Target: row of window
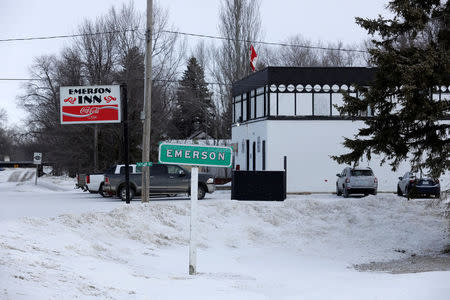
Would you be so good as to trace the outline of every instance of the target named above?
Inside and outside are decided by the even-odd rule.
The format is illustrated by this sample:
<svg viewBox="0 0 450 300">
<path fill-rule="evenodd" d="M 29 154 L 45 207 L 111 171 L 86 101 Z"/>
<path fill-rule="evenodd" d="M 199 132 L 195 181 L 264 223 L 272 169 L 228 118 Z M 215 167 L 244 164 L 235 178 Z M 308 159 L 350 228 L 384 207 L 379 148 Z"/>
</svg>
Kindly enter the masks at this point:
<svg viewBox="0 0 450 300">
<path fill-rule="evenodd" d="M 263 90 L 261 94 L 255 93 L 248 93 L 235 97 L 233 103 L 233 123 L 242 122 L 253 119 L 269 116 L 340 116 L 340 114 L 334 105 L 342 106 L 343 102 L 343 95 L 340 93 L 326 92 L 305 92 L 301 93 L 297 92 L 289 93 L 267 92 Z M 371 115 L 370 109 L 360 114 L 364 116 Z M 349 95 L 356 97 L 359 95 L 355 92 Z"/>
<path fill-rule="evenodd" d="M 286 92 L 283 86 L 279 92 L 273 86 L 260 88 L 233 98 L 233 123 L 237 123 L 269 116 L 342 116 L 334 105 L 343 106 L 343 96 L 340 91 L 346 90 L 345 86 L 336 92 L 332 89 L 325 88 L 317 89 L 321 92 L 317 92 L 313 89 L 303 89 L 298 88 L 292 91 Z M 438 100 L 450 97 L 448 93 L 439 92 L 433 94 L 433 99 Z M 366 111 L 361 111 L 359 116 L 372 116 L 373 113 L 369 106 Z M 361 93 L 349 88 L 349 95 L 355 97 L 361 98 Z M 304 92 L 297 92 L 300 90 Z"/>
</svg>

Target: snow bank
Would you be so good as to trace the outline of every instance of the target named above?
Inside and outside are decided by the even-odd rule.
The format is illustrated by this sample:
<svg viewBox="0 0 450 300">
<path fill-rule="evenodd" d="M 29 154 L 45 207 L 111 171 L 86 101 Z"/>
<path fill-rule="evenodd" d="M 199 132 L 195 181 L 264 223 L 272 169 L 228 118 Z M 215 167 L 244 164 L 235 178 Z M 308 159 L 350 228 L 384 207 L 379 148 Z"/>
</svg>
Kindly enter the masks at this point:
<svg viewBox="0 0 450 300">
<path fill-rule="evenodd" d="M 28 171 L 7 170 L 0 173 L 0 186 L 11 200 L 2 204 L 14 207 L 16 201 L 25 206 L 42 205 L 52 217 L 3 218 L 0 223 L 0 299 L 69 299 L 76 298 L 149 299 L 178 299 L 182 298 L 219 299 L 313 298 L 318 299 L 367 299 L 365 289 L 372 289 L 373 298 L 394 299 L 411 299 L 412 295 L 430 295 L 430 287 L 442 288 L 448 285 L 449 272 L 433 273 L 413 277 L 400 275 L 360 273 L 348 268 L 355 264 L 367 263 L 437 253 L 449 242 L 446 224 L 439 209 L 428 205 L 428 199 L 407 200 L 390 194 L 346 199 L 332 195 L 290 195 L 285 202 L 249 202 L 231 201 L 229 191 L 218 191 L 199 203 L 198 276 L 188 276 L 189 201 L 154 199 L 146 205 L 134 200 L 129 206 L 113 198 L 106 199 L 73 189 L 74 179 L 49 177 L 39 178 L 39 186 L 34 186 L 34 179 L 20 181 Z M 77 213 L 61 214 L 57 204 Z M 403 292 L 393 292 L 391 284 L 393 279 Z M 439 292 L 433 299 L 444 299 Z M 323 290 L 324 282 L 332 292 Z M 26 195 L 27 200 L 20 199 L 20 195 Z"/>
<path fill-rule="evenodd" d="M 36 170 L 33 168 L 7 168 L 3 171 L 0 171 L 0 182 L 3 191 L 7 191 L 22 192 L 26 191 L 35 192 L 60 191 L 66 191 L 74 189 L 75 179 L 64 176 L 57 177 L 48 175 L 43 176 L 38 178 L 38 185 L 35 185 L 35 180 Z"/>
</svg>

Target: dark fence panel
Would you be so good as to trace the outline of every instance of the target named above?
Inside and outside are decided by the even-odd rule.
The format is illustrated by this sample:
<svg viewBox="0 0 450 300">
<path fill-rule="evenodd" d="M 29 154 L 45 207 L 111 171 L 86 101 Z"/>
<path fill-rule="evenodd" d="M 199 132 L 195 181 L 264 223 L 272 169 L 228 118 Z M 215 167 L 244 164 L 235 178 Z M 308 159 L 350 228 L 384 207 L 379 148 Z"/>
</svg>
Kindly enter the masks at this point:
<svg viewBox="0 0 450 300">
<path fill-rule="evenodd" d="M 232 188 L 231 199 L 240 200 L 255 200 L 278 201 L 283 201 L 286 197 L 286 175 L 285 171 L 233 171 L 232 176 Z"/>
</svg>

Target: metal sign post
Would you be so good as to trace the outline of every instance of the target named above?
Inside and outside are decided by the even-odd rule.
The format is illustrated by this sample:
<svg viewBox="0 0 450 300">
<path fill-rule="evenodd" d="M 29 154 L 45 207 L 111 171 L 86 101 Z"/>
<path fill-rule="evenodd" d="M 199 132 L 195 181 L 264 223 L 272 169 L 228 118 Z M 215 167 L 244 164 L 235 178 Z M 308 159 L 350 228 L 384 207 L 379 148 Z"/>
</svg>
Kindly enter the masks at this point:
<svg viewBox="0 0 450 300">
<path fill-rule="evenodd" d="M 36 166 L 35 184 L 36 186 L 37 184 L 38 172 L 39 166 L 42 162 L 42 153 L 34 153 L 33 158 L 33 162 Z"/>
<path fill-rule="evenodd" d="M 194 167 L 191 170 L 191 186 L 190 190 L 191 196 L 190 236 L 189 249 L 189 274 L 194 276 L 197 272 L 196 260 L 197 248 L 197 234 L 197 213 L 198 191 L 198 166 L 231 167 L 232 165 L 232 153 L 233 151 L 231 147 L 204 146 L 196 145 L 175 144 L 167 143 L 161 143 L 159 146 L 159 162 L 166 164 L 191 165 Z"/>
<path fill-rule="evenodd" d="M 191 170 L 191 206 L 190 227 L 190 231 L 189 254 L 189 275 L 196 275 L 196 257 L 197 249 L 196 244 L 197 240 L 196 235 L 197 213 L 198 191 L 198 167 L 193 167 Z"/>
<path fill-rule="evenodd" d="M 129 173 L 130 175 L 129 168 L 129 145 L 128 114 L 127 91 L 127 85 L 120 85 L 120 93 L 122 98 L 123 112 L 123 132 L 124 140 L 123 144 L 124 150 L 125 174 L 126 194 L 126 203 L 130 205 L 130 190 Z"/>
</svg>

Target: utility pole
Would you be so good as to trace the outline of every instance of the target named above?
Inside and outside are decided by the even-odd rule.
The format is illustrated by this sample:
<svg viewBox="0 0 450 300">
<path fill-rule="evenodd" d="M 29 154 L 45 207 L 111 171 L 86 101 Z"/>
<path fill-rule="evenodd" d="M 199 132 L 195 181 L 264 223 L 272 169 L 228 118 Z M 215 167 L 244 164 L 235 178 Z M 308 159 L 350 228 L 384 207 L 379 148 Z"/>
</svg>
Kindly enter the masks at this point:
<svg viewBox="0 0 450 300">
<path fill-rule="evenodd" d="M 147 0 L 147 15 L 146 38 L 145 67 L 145 75 L 144 106 L 145 115 L 143 133 L 143 143 L 142 162 L 150 162 L 150 144 L 151 122 L 151 98 L 152 76 L 152 10 L 153 0 Z M 142 202 L 149 202 L 150 178 L 150 166 L 144 166 L 142 170 Z"/>
<path fill-rule="evenodd" d="M 98 172 L 98 124 L 94 124 L 94 172 Z"/>
</svg>

